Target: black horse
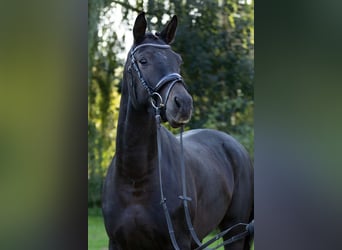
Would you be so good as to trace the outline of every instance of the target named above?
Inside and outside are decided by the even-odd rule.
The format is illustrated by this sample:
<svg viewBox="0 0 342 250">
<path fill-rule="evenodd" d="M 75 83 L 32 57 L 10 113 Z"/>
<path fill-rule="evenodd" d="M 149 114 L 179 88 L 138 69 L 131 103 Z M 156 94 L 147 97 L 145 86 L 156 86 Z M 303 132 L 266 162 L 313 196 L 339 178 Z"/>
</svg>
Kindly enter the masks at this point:
<svg viewBox="0 0 342 250">
<path fill-rule="evenodd" d="M 173 41 L 177 25 L 177 16 L 173 17 L 161 33 L 146 33 L 146 20 L 143 12 L 136 19 L 133 30 L 134 42 L 128 56 L 124 71 L 116 144 L 116 154 L 111 163 L 104 184 L 102 206 L 106 230 L 109 237 L 109 250 L 169 250 L 173 249 L 160 197 L 160 185 L 159 180 L 157 132 L 154 107 L 162 102 L 165 104 L 160 116 L 173 127 L 179 127 L 188 122 L 191 117 L 193 106 L 192 98 L 187 91 L 180 75 L 181 57 L 170 49 L 169 44 Z M 222 132 L 206 129 L 197 129 L 184 133 L 183 142 L 187 194 L 192 200 L 188 203 L 193 227 L 200 240 L 217 228 L 221 231 L 238 223 L 247 223 L 251 220 L 253 212 L 253 168 L 246 150 L 232 137 Z M 182 194 L 181 169 L 181 150 L 179 138 L 175 136 L 162 126 L 160 132 L 160 147 L 163 190 L 177 243 L 180 250 L 189 250 L 197 247 L 189 232 L 184 213 L 183 201 L 178 197 Z M 249 244 L 245 238 L 229 245 L 229 249 L 249 249 Z"/>
</svg>

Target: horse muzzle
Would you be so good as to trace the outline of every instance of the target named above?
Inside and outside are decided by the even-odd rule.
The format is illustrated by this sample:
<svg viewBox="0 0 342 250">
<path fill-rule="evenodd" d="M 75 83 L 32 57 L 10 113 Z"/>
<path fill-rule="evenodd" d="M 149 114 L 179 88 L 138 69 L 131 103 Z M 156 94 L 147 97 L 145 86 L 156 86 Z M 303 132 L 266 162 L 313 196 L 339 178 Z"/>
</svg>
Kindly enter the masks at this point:
<svg viewBox="0 0 342 250">
<path fill-rule="evenodd" d="M 169 95 L 169 97 L 167 100 L 165 112 L 165 117 L 166 119 L 172 127 L 176 128 L 181 126 L 189 122 L 191 118 L 193 107 L 193 102 L 192 98 L 185 88 L 183 83 L 176 83 Z"/>
</svg>

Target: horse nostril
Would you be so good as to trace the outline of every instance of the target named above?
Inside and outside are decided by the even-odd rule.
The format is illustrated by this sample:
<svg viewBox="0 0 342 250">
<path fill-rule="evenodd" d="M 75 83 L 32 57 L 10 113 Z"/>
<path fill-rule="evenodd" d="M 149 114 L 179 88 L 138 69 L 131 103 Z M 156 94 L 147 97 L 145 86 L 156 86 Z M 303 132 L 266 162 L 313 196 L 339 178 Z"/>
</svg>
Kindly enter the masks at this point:
<svg viewBox="0 0 342 250">
<path fill-rule="evenodd" d="M 177 107 L 180 108 L 181 106 L 181 105 L 177 97 L 174 97 L 174 101 Z"/>
</svg>

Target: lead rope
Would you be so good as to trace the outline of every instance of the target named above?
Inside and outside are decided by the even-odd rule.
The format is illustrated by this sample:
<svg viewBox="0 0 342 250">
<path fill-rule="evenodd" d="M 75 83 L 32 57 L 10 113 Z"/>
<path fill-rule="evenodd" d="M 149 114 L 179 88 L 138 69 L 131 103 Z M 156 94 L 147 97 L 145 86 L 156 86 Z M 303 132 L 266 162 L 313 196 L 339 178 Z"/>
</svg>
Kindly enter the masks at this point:
<svg viewBox="0 0 342 250">
<path fill-rule="evenodd" d="M 155 117 L 156 121 L 157 133 L 157 139 L 158 155 L 158 159 L 159 179 L 160 189 L 161 201 L 160 203 L 163 207 L 164 212 L 167 224 L 168 230 L 172 244 L 175 250 L 180 250 L 175 237 L 175 234 L 172 223 L 168 208 L 167 209 L 166 199 L 164 195 L 162 183 L 162 178 L 161 157 L 161 144 L 160 129 L 161 125 L 160 108 L 162 105 L 158 106 L 160 107 L 155 107 L 156 113 Z"/>
</svg>

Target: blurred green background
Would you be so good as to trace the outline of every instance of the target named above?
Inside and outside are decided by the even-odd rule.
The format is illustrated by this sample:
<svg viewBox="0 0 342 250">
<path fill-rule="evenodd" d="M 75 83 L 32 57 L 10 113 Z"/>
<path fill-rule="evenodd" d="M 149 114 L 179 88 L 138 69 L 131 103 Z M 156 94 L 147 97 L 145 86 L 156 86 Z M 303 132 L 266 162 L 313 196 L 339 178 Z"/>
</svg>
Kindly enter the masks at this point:
<svg viewBox="0 0 342 250">
<path fill-rule="evenodd" d="M 115 152 L 116 127 L 120 97 L 120 82 L 126 54 L 132 43 L 132 28 L 136 17 L 139 11 L 145 10 L 149 31 L 159 31 L 175 13 L 180 18 L 175 42 L 172 46 L 174 50 L 182 56 L 184 63 L 181 69 L 181 73 L 194 99 L 194 114 L 186 129 L 206 127 L 221 130 L 233 135 L 244 145 L 253 157 L 254 147 L 253 112 L 254 108 L 253 95 L 253 81 L 254 71 L 253 67 L 254 47 L 254 2 L 237 0 L 215 1 L 160 1 L 156 0 L 128 2 L 89 0 L 89 29 L 88 34 L 89 44 L 88 121 L 88 206 L 92 208 L 100 206 L 100 198 L 102 182 L 108 166 Z"/>
<path fill-rule="evenodd" d="M 0 220 L 0 249 L 87 249 L 87 236 L 88 199 L 87 187 L 89 180 L 89 151 L 87 144 L 89 133 L 87 125 L 89 114 L 87 108 L 89 83 L 88 60 L 92 54 L 89 49 L 98 50 L 90 44 L 101 38 L 96 35 L 97 23 L 89 19 L 97 19 L 105 6 L 111 6 L 109 1 L 93 1 L 71 0 L 49 1 L 1 1 L 0 82 L 0 191 L 1 197 Z M 255 106 L 254 112 L 255 144 L 254 154 L 255 170 L 255 211 L 257 219 L 257 249 L 269 250 L 306 249 L 335 249 L 339 245 L 342 204 L 341 194 L 342 164 L 340 153 L 342 139 L 341 56 L 342 35 L 340 31 L 341 1 L 301 1 L 260 1 L 256 4 L 255 23 L 256 35 L 254 96 Z M 186 13 L 190 8 L 197 8 L 201 14 L 212 3 L 185 1 L 193 6 L 185 9 L 182 15 L 174 11 L 176 5 L 165 5 L 165 9 L 180 16 L 180 26 L 191 27 L 206 24 L 188 22 L 197 11 Z M 133 19 L 141 8 L 134 3 L 132 11 L 127 11 L 127 16 Z M 115 30 L 132 28 L 132 21 L 122 21 Z M 229 18 L 238 20 L 238 11 L 230 7 Z M 174 47 L 186 58 L 187 52 L 179 50 L 179 32 Z M 197 84 L 198 78 L 191 76 L 196 82 L 187 77 L 188 85 Z M 190 66 L 187 62 L 183 66 L 183 77 Z M 119 44 L 123 49 L 132 44 L 128 41 Z M 205 58 L 199 57 L 193 63 L 200 64 Z M 195 48 L 196 35 L 188 52 Z M 146 10 L 149 4 L 137 2 Z M 224 8 L 219 8 L 217 15 L 223 14 Z M 121 7 L 117 0 L 114 9 Z M 214 49 L 206 47 L 208 54 Z M 110 149 L 109 159 L 115 151 Z"/>
<path fill-rule="evenodd" d="M 139 12 L 145 11 L 148 24 L 148 30 L 153 32 L 159 31 L 175 13 L 178 17 L 179 22 L 175 41 L 172 45 L 173 49 L 182 56 L 184 62 L 181 69 L 181 73 L 185 80 L 194 101 L 194 112 L 191 121 L 185 129 L 200 128 L 211 128 L 221 130 L 233 135 L 247 148 L 253 159 L 254 143 L 253 114 L 254 108 L 253 94 L 254 60 L 254 1 L 235 0 L 203 1 L 194 0 L 186 1 L 166 1 L 162 0 L 134 1 L 107 1 L 89 0 L 88 19 L 89 24 L 88 33 L 88 207 L 89 211 L 88 228 L 88 242 L 90 249 L 101 249 L 102 239 L 106 239 L 100 212 L 102 183 L 109 164 L 115 153 L 116 130 L 120 97 L 120 86 L 126 55 L 133 42 L 132 35 L 132 29 L 135 19 Z M 178 133 L 177 129 L 172 132 Z"/>
</svg>

